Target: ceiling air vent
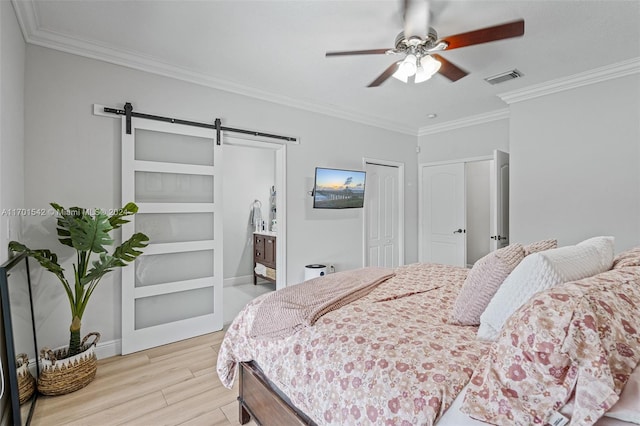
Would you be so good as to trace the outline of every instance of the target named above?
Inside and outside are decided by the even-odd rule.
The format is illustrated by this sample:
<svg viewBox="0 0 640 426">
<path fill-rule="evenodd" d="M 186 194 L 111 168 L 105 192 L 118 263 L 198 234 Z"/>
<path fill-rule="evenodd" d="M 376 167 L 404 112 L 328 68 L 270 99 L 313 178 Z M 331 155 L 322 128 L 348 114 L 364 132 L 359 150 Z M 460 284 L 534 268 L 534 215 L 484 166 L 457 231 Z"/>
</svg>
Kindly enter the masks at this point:
<svg viewBox="0 0 640 426">
<path fill-rule="evenodd" d="M 518 78 L 522 77 L 524 75 L 516 69 L 496 75 L 484 79 L 490 84 L 495 85 L 501 83 Z"/>
</svg>

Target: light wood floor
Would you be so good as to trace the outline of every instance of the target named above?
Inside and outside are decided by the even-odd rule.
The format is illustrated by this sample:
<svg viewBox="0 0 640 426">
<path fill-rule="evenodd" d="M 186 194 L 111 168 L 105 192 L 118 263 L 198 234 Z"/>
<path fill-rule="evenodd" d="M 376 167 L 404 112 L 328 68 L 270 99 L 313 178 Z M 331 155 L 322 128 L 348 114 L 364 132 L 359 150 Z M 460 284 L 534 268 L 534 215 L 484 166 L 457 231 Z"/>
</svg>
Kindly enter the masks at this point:
<svg viewBox="0 0 640 426">
<path fill-rule="evenodd" d="M 218 351 L 225 331 L 214 333 L 124 356 L 117 356 L 99 361 L 95 380 L 86 387 L 71 394 L 54 397 L 39 396 L 32 424 L 36 426 L 77 425 L 238 425 L 237 385 L 231 390 L 225 389 L 219 380 L 215 368 Z"/>
</svg>

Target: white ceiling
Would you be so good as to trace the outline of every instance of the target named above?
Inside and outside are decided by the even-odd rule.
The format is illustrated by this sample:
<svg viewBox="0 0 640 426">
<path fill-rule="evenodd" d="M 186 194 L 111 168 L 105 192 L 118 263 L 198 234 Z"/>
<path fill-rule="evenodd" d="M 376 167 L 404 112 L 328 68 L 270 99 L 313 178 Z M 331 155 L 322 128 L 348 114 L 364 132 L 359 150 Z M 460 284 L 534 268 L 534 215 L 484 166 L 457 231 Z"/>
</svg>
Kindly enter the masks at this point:
<svg viewBox="0 0 640 426">
<path fill-rule="evenodd" d="M 500 1 L 466 0 L 431 1 L 432 25 L 442 37 L 524 18 L 525 36 L 444 52 L 442 56 L 469 72 L 468 76 L 454 83 L 439 75 L 424 83 L 413 85 L 390 79 L 378 88 L 366 88 L 398 56 L 374 55 L 325 58 L 325 51 L 391 48 L 402 27 L 399 0 L 352 1 L 306 0 L 290 1 L 134 0 L 76 0 L 13 0 L 28 42 L 163 74 L 202 84 L 373 124 L 414 134 L 427 126 L 504 109 L 506 105 L 497 95 L 611 65 L 640 58 L 640 0 L 618 1 L 562 0 L 558 1 L 522 0 Z M 525 77 L 494 86 L 482 79 L 514 68 L 520 70 Z M 439 115 L 434 119 L 427 118 L 430 112 Z"/>
</svg>

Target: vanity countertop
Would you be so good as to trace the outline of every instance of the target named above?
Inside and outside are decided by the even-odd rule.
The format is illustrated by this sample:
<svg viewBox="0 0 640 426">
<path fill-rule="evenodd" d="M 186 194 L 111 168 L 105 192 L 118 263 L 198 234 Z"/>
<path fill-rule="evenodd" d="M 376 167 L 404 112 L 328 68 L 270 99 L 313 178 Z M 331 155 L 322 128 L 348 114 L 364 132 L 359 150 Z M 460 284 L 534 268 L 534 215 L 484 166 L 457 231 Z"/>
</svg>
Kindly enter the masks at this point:
<svg viewBox="0 0 640 426">
<path fill-rule="evenodd" d="M 254 234 L 261 235 L 277 237 L 277 233 L 276 232 L 268 231 L 254 231 Z"/>
</svg>

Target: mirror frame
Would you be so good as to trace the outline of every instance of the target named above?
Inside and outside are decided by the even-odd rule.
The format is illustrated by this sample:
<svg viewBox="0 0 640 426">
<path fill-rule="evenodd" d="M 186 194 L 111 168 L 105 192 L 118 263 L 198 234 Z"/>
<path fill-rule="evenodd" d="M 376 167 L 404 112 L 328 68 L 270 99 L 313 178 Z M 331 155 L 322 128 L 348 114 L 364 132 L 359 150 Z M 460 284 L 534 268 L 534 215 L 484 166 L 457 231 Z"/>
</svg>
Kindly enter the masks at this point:
<svg viewBox="0 0 640 426">
<path fill-rule="evenodd" d="M 9 379 L 9 388 L 11 401 L 12 417 L 12 425 L 19 426 L 29 425 L 35 409 L 38 393 L 37 388 L 31 398 L 31 404 L 26 421 L 22 423 L 19 399 L 16 356 L 14 336 L 12 322 L 9 291 L 9 277 L 12 269 L 24 261 L 25 263 L 30 306 L 34 343 L 34 349 L 36 356 L 36 381 L 40 373 L 37 348 L 36 332 L 31 283 L 28 257 L 25 252 L 10 259 L 0 266 L 0 294 L 5 337 L 5 346 L 7 358 L 7 370 L 5 373 Z"/>
</svg>

